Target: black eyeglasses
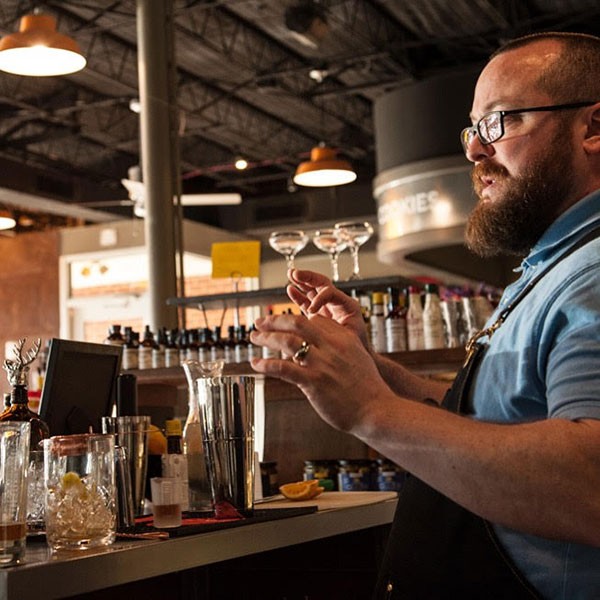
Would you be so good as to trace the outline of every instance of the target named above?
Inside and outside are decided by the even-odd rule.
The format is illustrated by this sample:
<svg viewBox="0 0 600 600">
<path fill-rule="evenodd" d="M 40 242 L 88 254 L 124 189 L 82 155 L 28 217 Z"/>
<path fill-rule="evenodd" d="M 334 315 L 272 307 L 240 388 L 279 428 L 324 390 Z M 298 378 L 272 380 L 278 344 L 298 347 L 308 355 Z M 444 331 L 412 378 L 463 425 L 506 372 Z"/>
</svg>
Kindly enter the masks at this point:
<svg viewBox="0 0 600 600">
<path fill-rule="evenodd" d="M 597 102 L 590 101 L 582 101 L 582 102 L 527 108 L 523 108 L 500 111 L 493 111 L 486 114 L 475 124 L 462 130 L 461 135 L 461 141 L 465 154 L 476 135 L 484 146 L 495 142 L 502 138 L 504 134 L 504 117 L 508 115 L 530 112 L 555 111 L 580 108 L 593 105 Z"/>
</svg>

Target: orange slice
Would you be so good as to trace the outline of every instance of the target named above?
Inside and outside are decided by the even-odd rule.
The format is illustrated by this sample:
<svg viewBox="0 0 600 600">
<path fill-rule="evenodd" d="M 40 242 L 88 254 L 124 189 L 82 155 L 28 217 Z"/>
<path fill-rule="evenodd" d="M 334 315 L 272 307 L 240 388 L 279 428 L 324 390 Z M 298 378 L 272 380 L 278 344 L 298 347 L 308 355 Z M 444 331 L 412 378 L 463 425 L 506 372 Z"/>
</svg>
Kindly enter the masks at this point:
<svg viewBox="0 0 600 600">
<path fill-rule="evenodd" d="M 309 480 L 307 481 L 303 481 L 285 484 L 279 487 L 279 491 L 287 498 L 293 501 L 308 500 L 315 498 L 323 492 L 324 488 L 319 486 L 318 480 Z"/>
</svg>

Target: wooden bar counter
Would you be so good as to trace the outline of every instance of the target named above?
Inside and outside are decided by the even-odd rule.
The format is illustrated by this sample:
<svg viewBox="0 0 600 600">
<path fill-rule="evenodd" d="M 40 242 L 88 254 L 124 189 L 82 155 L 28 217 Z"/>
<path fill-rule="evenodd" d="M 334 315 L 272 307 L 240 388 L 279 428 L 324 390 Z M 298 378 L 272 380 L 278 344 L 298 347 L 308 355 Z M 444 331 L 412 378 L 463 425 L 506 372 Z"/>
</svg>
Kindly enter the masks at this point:
<svg viewBox="0 0 600 600">
<path fill-rule="evenodd" d="M 305 505 L 318 505 L 318 510 L 312 513 L 164 540 L 119 540 L 111 546 L 98 550 L 51 554 L 43 540 L 28 540 L 25 564 L 15 567 L 0 569 L 0 600 L 33 600 L 75 597 L 88 599 L 189 598 L 204 599 L 239 598 L 291 598 L 294 591 L 308 598 L 352 598 L 343 590 L 346 585 L 361 594 L 356 583 L 364 584 L 365 591 L 371 588 L 376 570 L 377 554 L 382 549 L 397 501 L 395 492 L 329 492 L 307 503 L 294 503 L 284 500 L 257 505 L 262 509 L 293 508 Z M 353 564 L 355 547 L 362 553 Z M 314 592 L 308 593 L 299 589 L 304 585 Z M 338 564 L 327 562 L 337 555 Z"/>
</svg>

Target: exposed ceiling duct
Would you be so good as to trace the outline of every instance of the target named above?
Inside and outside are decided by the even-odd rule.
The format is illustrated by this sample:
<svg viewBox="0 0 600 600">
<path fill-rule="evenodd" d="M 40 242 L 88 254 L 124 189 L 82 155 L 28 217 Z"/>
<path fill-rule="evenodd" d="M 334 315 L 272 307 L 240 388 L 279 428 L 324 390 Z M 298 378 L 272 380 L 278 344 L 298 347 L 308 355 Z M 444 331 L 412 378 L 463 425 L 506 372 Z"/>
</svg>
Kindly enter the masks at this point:
<svg viewBox="0 0 600 600">
<path fill-rule="evenodd" d="M 292 206 L 300 203 L 289 190 L 291 176 L 313 147 L 323 141 L 351 163 L 359 178 L 340 194 L 359 193 L 375 178 L 375 130 L 373 124 L 373 103 L 391 91 L 424 82 L 438 75 L 480 65 L 502 40 L 526 33 L 549 29 L 600 33 L 600 4 L 595 0 L 500 2 L 492 0 L 434 0 L 405 2 L 385 0 L 173 0 L 177 73 L 178 135 L 183 193 L 240 193 L 244 200 L 240 207 L 185 207 L 185 217 L 221 227 L 231 220 L 231 211 L 245 212 L 244 203 L 255 205 L 262 216 L 284 196 Z M 139 115 L 130 110 L 131 101 L 139 98 L 137 66 L 136 0 L 1 0 L 0 37 L 16 32 L 21 17 L 34 7 L 57 18 L 57 30 L 75 39 L 89 62 L 81 72 L 61 77 L 20 77 L 0 72 L 0 186 L 73 204 L 123 198 L 122 180 L 131 166 L 140 163 Z M 300 192 L 313 211 L 323 194 Z M 3 168 L 2 159 L 21 165 L 20 178 Z M 36 182 L 41 174 L 54 184 L 52 194 Z M 233 164 L 240 154 L 250 163 L 242 172 Z M 423 131 L 431 126 L 429 115 L 418 122 Z M 298 36 L 313 35 L 313 45 L 303 43 Z M 131 209 L 110 208 L 125 217 Z"/>
</svg>

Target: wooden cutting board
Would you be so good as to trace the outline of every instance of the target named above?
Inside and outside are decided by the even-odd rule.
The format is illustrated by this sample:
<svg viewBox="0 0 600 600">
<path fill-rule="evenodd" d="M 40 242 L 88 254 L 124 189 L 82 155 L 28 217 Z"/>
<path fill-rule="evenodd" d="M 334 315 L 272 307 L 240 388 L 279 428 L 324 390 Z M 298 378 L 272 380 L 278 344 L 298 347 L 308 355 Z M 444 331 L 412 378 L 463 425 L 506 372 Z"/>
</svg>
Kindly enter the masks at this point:
<svg viewBox="0 0 600 600">
<path fill-rule="evenodd" d="M 301 501 L 292 501 L 287 499 L 280 495 L 276 496 L 275 499 L 255 505 L 261 509 L 317 506 L 319 511 L 346 508 L 377 503 L 397 498 L 397 492 L 360 492 L 324 492 L 319 496 L 311 500 Z"/>
</svg>

